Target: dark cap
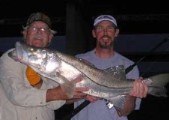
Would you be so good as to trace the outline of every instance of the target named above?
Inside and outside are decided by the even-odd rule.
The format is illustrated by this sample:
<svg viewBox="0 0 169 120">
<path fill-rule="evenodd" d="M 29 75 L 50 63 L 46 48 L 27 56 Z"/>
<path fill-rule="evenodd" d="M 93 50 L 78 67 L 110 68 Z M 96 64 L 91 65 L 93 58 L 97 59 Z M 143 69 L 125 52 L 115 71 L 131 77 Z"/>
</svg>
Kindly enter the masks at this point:
<svg viewBox="0 0 169 120">
<path fill-rule="evenodd" d="M 49 17 L 45 14 L 40 12 L 36 12 L 38 13 L 32 13 L 27 20 L 26 26 L 28 26 L 35 21 L 41 21 L 47 24 L 49 28 L 53 27 L 51 25 L 51 21 Z"/>
</svg>

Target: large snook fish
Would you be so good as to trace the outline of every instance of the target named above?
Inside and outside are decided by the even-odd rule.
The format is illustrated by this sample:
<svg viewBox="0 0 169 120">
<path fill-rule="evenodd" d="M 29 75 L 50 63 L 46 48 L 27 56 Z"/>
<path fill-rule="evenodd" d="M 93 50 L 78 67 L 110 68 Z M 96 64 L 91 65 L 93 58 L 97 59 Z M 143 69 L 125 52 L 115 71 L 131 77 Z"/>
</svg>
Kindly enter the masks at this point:
<svg viewBox="0 0 169 120">
<path fill-rule="evenodd" d="M 79 87 L 83 87 L 87 86 L 89 89 L 86 93 L 90 95 L 96 96 L 104 99 L 109 101 L 115 105 L 116 107 L 120 108 L 122 107 L 122 103 L 124 103 L 124 96 L 128 95 L 132 87 L 133 80 L 127 80 L 125 76 L 125 71 L 123 66 L 117 66 L 103 70 L 98 69 L 82 60 L 70 55 L 65 54 L 55 50 L 51 50 L 44 48 L 38 48 L 30 46 L 27 45 L 16 41 L 16 45 L 14 50 L 9 53 L 9 56 L 15 60 L 32 67 L 33 69 L 41 75 L 55 81 L 60 84 L 70 83 L 70 81 L 74 80 L 77 76 L 82 75 L 82 81 L 81 81 L 74 86 Z M 167 96 L 165 86 L 169 81 L 169 76 L 168 72 L 163 74 L 159 74 L 145 79 L 144 82 L 147 83 L 148 87 L 149 87 L 148 94 L 150 94 L 159 97 L 165 97 Z M 71 90 L 73 88 L 70 88 L 70 92 Z M 68 90 L 69 92 L 69 87 Z M 67 93 L 70 94 L 72 93 Z"/>
</svg>

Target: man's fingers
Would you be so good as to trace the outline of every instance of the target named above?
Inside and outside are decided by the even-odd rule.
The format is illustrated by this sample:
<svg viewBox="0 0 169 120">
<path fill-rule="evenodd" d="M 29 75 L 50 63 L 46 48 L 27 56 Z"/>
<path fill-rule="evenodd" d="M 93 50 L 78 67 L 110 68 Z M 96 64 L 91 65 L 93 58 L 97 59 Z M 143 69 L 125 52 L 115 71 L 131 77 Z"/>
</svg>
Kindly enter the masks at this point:
<svg viewBox="0 0 169 120">
<path fill-rule="evenodd" d="M 148 87 L 146 83 L 144 83 L 144 79 L 142 82 L 144 89 L 143 93 L 144 91 L 143 95 L 145 96 L 142 97 L 146 97 L 148 92 Z"/>
<path fill-rule="evenodd" d="M 131 89 L 130 95 L 133 96 L 142 98 L 147 96 L 148 91 L 148 87 L 147 86 L 143 81 L 144 80 L 139 80 L 141 79 L 134 81 L 132 91 Z"/>
<path fill-rule="evenodd" d="M 93 102 L 99 99 L 98 97 L 90 96 L 92 95 L 88 95 L 84 98 L 87 100 L 91 102 Z"/>
</svg>

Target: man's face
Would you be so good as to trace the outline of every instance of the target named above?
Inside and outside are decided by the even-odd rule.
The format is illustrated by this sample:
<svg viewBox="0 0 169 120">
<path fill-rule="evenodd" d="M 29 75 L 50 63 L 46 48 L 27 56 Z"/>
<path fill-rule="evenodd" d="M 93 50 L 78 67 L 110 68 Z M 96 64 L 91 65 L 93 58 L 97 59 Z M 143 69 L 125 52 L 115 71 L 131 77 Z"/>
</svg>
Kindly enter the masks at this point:
<svg viewBox="0 0 169 120">
<path fill-rule="evenodd" d="M 29 27 L 28 25 L 28 28 L 23 31 L 25 42 L 29 45 L 37 47 L 44 47 L 48 46 L 49 42 L 50 43 L 53 36 L 51 32 L 50 33 L 50 29 L 47 24 L 41 21 L 37 21 L 33 22 Z"/>
<path fill-rule="evenodd" d="M 109 21 L 105 21 L 107 20 L 103 21 L 99 23 L 98 24 L 92 32 L 93 33 L 93 37 L 97 39 L 97 44 L 98 46 L 106 49 L 107 48 L 109 48 L 113 46 L 113 44 L 115 37 L 117 37 L 119 30 L 115 28 L 115 26 Z"/>
</svg>

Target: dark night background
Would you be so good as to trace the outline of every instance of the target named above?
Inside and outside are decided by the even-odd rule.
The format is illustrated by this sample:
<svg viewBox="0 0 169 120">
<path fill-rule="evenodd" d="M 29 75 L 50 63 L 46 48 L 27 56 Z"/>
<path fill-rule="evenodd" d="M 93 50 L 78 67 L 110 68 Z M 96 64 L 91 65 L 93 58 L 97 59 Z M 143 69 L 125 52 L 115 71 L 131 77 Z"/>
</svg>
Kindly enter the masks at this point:
<svg viewBox="0 0 169 120">
<path fill-rule="evenodd" d="M 116 50 L 120 52 L 124 55 L 136 62 L 142 58 L 143 56 L 147 56 L 138 65 L 140 69 L 141 76 L 146 77 L 156 74 L 169 72 L 169 41 L 168 43 L 169 35 L 169 11 L 168 4 L 163 1 L 152 2 L 150 1 L 139 0 L 132 2 L 121 0 L 117 1 L 109 0 L 65 0 L 47 1 L 37 0 L 36 3 L 29 1 L 6 0 L 4 1 L 0 1 L 0 51 L 1 54 L 9 48 L 13 47 L 15 42 L 22 39 L 21 31 L 22 27 L 25 23 L 27 18 L 30 13 L 39 11 L 43 12 L 47 14 L 51 17 L 53 25 L 53 29 L 57 30 L 58 33 L 56 35 L 53 42 L 52 48 L 57 49 L 61 51 L 66 52 L 73 55 L 79 53 L 84 52 L 93 48 L 95 43 L 91 36 L 92 22 L 95 17 L 100 14 L 110 14 L 116 17 L 120 30 L 120 34 L 116 43 Z M 169 118 L 169 98 L 159 98 L 149 95 L 143 99 L 140 110 L 132 112 L 129 116 L 129 120 L 156 120 Z M 70 113 L 73 109 L 73 105 L 66 105 L 56 111 L 56 119 L 59 120 Z M 150 53 L 151 50 L 160 42 L 165 39 L 167 39 L 167 42 L 165 42 L 155 50 Z"/>
</svg>

